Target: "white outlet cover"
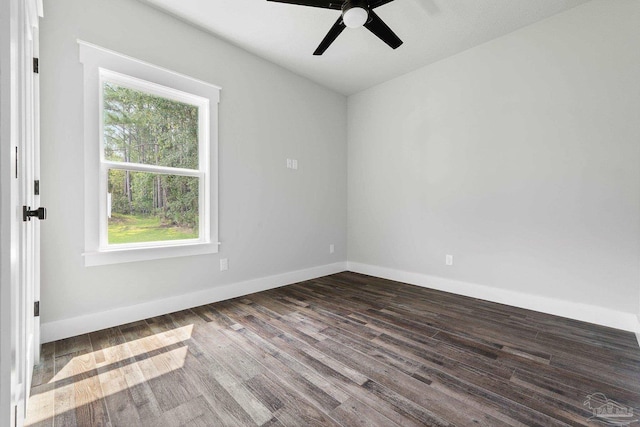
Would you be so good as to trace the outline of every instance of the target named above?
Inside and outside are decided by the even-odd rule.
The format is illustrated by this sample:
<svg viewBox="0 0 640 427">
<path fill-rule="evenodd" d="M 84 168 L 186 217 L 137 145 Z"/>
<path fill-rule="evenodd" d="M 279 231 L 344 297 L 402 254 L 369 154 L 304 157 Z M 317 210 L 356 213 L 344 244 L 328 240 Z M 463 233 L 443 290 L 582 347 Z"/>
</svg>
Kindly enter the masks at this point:
<svg viewBox="0 0 640 427">
<path fill-rule="evenodd" d="M 287 168 L 291 169 L 292 167 L 292 159 L 288 159 L 287 157 L 286 162 L 286 164 Z"/>
<path fill-rule="evenodd" d="M 222 258 L 224 259 L 220 259 L 220 271 L 224 271 L 228 270 L 228 259 L 226 258 Z"/>
<path fill-rule="evenodd" d="M 297 170 L 298 168 L 298 163 L 297 159 L 293 159 L 292 164 L 294 165 L 292 166 L 294 170 Z"/>
<path fill-rule="evenodd" d="M 330 244 L 329 247 L 329 253 L 331 253 L 331 254 L 335 252 L 335 249 L 334 244 Z"/>
<path fill-rule="evenodd" d="M 446 265 L 450 266 L 453 265 L 453 255 L 446 255 L 445 260 Z"/>
</svg>

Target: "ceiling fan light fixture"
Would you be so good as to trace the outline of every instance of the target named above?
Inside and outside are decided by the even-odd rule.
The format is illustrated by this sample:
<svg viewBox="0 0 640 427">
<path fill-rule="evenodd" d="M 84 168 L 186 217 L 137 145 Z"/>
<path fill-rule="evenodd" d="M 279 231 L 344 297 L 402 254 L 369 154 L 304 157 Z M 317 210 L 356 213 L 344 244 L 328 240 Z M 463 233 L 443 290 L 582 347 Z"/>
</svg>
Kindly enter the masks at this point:
<svg viewBox="0 0 640 427">
<path fill-rule="evenodd" d="M 352 7 L 344 11 L 343 16 L 343 21 L 346 26 L 350 28 L 357 28 L 361 27 L 366 23 L 368 18 L 368 14 L 367 10 L 361 7 Z"/>
<path fill-rule="evenodd" d="M 327 49 L 346 28 L 355 28 L 364 27 L 394 50 L 404 43 L 384 22 L 373 10 L 378 7 L 392 2 L 394 0 L 266 0 L 268 1 L 329 9 L 337 10 L 341 10 L 341 14 L 313 53 L 316 56 L 322 55 Z"/>
</svg>

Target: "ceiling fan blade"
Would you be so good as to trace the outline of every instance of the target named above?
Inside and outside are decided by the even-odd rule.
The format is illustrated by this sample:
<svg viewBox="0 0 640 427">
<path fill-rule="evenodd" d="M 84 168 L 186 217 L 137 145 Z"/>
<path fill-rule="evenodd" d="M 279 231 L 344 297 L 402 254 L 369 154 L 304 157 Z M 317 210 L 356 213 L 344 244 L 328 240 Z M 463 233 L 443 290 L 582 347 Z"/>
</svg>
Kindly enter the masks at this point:
<svg viewBox="0 0 640 427">
<path fill-rule="evenodd" d="M 331 28 L 316 50 L 312 55 L 322 55 L 326 50 L 330 46 L 346 27 L 344 23 L 341 15 Z"/>
<path fill-rule="evenodd" d="M 373 9 L 379 7 L 392 1 L 394 0 L 371 0 L 369 6 L 370 4 L 370 9 Z"/>
<path fill-rule="evenodd" d="M 313 7 L 330 9 L 341 10 L 342 6 L 342 2 L 335 0 L 266 0 L 269 1 L 290 4 L 297 5 Z"/>
<path fill-rule="evenodd" d="M 392 48 L 395 49 L 404 43 L 399 38 L 382 20 L 373 10 L 369 10 L 369 16 L 370 20 L 363 25 L 375 35 L 387 44 Z"/>
</svg>

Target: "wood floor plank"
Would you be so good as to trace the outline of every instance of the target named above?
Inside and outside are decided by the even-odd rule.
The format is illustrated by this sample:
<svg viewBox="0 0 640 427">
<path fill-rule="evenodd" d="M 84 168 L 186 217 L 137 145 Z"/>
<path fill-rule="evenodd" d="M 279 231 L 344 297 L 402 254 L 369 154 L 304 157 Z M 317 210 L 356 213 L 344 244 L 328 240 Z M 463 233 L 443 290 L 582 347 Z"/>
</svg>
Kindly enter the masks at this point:
<svg viewBox="0 0 640 427">
<path fill-rule="evenodd" d="M 107 426 L 109 417 L 108 417 L 106 405 L 95 365 L 95 361 L 91 352 L 86 353 L 72 353 L 56 358 L 61 361 L 66 358 L 66 369 L 70 371 L 74 378 L 73 389 L 75 413 L 75 419 L 78 425 Z"/>
<path fill-rule="evenodd" d="M 125 339 L 117 328 L 111 328 L 90 334 L 94 356 L 99 355 L 100 363 L 96 363 L 99 380 L 103 391 L 110 420 L 113 426 L 137 426 L 142 425 L 141 417 L 134 397 L 127 381 L 127 374 L 136 369 L 135 361 Z M 145 379 L 141 378 L 142 385 Z M 143 417 L 148 415 L 143 412 Z"/>
<path fill-rule="evenodd" d="M 32 387 L 25 423 L 25 427 L 53 427 L 54 417 L 54 407 L 55 403 L 54 396 L 55 391 L 53 387 L 48 387 L 48 383 L 44 385 L 36 386 Z"/>
<path fill-rule="evenodd" d="M 183 426 L 205 427 L 223 425 L 222 421 L 212 409 L 207 401 L 203 396 L 199 396 L 176 407 L 163 413 L 159 419 L 153 420 L 152 425 Z"/>
<path fill-rule="evenodd" d="M 73 382 L 65 382 L 64 379 L 73 375 L 73 370 L 69 368 L 69 363 L 74 356 L 63 355 L 55 358 L 54 363 L 55 375 L 52 381 L 54 381 L 54 416 L 53 425 L 70 425 L 68 426 L 78 425 L 75 412 L 76 404 L 75 391 Z"/>
<path fill-rule="evenodd" d="M 599 392 L 623 406 L 640 409 L 640 349 L 632 333 L 350 272 L 344 272 L 213 304 L 156 317 L 43 345 L 41 359 L 35 369 L 26 425 L 42 427 L 75 426 L 263 426 L 267 427 L 344 426 L 418 427 L 423 426 L 593 426 L 592 411 L 583 404 L 590 394 Z"/>
<path fill-rule="evenodd" d="M 283 363 L 283 358 L 277 359 L 283 355 L 278 350 L 274 350 L 272 346 L 265 346 L 266 342 L 258 336 L 250 331 L 244 329 L 227 333 L 227 335 L 234 340 L 251 354 L 255 358 L 268 369 L 271 374 L 289 387 L 294 389 L 307 400 L 326 411 L 330 411 L 342 403 L 335 397 L 340 391 L 335 388 L 330 386 L 325 380 L 321 386 L 327 385 L 328 389 L 324 389 L 314 382 L 314 377 L 310 378 L 299 374 L 285 363 Z M 298 364 L 298 368 L 303 368 L 303 364 Z M 321 376 L 315 375 L 316 378 Z"/>
<path fill-rule="evenodd" d="M 151 389 L 162 412 L 169 410 L 186 402 L 198 396 L 198 392 L 193 387 L 182 369 L 188 348 L 181 343 L 171 340 L 167 343 L 163 343 L 162 336 L 154 334 L 150 327 L 143 321 L 130 328 L 120 328 L 126 338 L 130 339 L 130 346 L 135 345 L 135 357 L 137 361 L 137 365 L 142 367 L 146 382 Z"/>
<path fill-rule="evenodd" d="M 283 334 L 275 338 L 273 343 L 286 342 L 287 348 L 290 352 L 308 365 L 314 368 L 326 378 L 332 381 L 352 396 L 357 396 L 358 400 L 372 407 L 374 407 L 382 414 L 388 418 L 405 427 L 417 427 L 425 424 L 412 418 L 408 413 L 404 412 L 399 408 L 393 406 L 386 401 L 372 394 L 364 393 L 360 386 L 370 380 L 365 376 L 303 342 L 299 342 L 294 346 L 295 338 Z M 428 419 L 428 417 L 422 417 L 421 420 Z M 420 412 L 419 408 L 415 413 Z"/>
<path fill-rule="evenodd" d="M 339 426 L 340 424 L 328 415 L 305 399 L 301 399 L 298 393 L 285 383 L 278 382 L 277 379 L 273 379 L 261 374 L 253 378 L 247 382 L 251 389 L 259 389 L 263 391 L 268 391 L 280 401 L 285 404 L 275 412 L 276 418 L 283 424 L 290 427 L 303 426 Z"/>
<path fill-rule="evenodd" d="M 41 386 L 39 385 L 45 384 L 52 380 L 55 373 L 54 370 L 55 346 L 55 342 L 52 342 L 41 345 L 41 358 L 34 368 L 32 379 L 32 387 Z"/>
<path fill-rule="evenodd" d="M 341 359 L 352 367 L 359 367 L 361 371 L 376 382 L 384 386 L 395 393 L 408 399 L 425 409 L 438 414 L 449 424 L 465 425 L 472 423 L 478 425 L 493 426 L 506 425 L 498 420 L 484 413 L 466 408 L 465 412 L 461 413 L 460 409 L 464 405 L 426 386 L 424 382 L 389 367 L 373 358 L 334 341 L 328 338 L 317 345 L 319 349 Z"/>
<path fill-rule="evenodd" d="M 55 342 L 55 351 L 56 357 L 62 356 L 70 354 L 84 353 L 91 352 L 92 348 L 89 336 L 90 335 L 86 334 L 61 340 Z"/>
<path fill-rule="evenodd" d="M 221 421 L 221 425 L 260 425 L 272 418 L 272 413 L 242 385 L 242 379 L 236 377 L 222 365 L 218 359 L 216 337 L 220 336 L 215 327 L 208 323 L 201 326 L 205 329 L 191 332 L 188 339 L 184 341 L 187 345 L 188 354 L 184 361 L 183 370 L 195 389 L 201 392 Z M 174 327 L 180 327 L 181 323 L 174 323 Z"/>
<path fill-rule="evenodd" d="M 354 398 L 350 398 L 332 411 L 331 416 L 345 426 L 363 426 L 361 427 L 376 426 L 401 427 L 397 424 L 374 409 L 365 405 L 356 399 Z"/>
<path fill-rule="evenodd" d="M 220 366 L 208 360 L 201 361 L 193 356 L 186 361 L 185 369 L 191 379 L 193 385 L 203 392 L 203 394 L 219 417 L 222 420 L 221 425 L 229 426 L 240 425 L 252 426 L 257 424 L 248 412 L 251 411 L 251 408 L 244 408 L 238 400 L 242 400 L 243 395 L 239 395 L 234 389 L 238 385 L 234 383 L 226 384 L 227 378 L 225 374 L 221 375 Z M 261 402 L 260 402 L 264 408 L 269 409 Z M 257 414 L 263 413 L 261 408 Z M 264 418 L 267 418 L 266 411 Z"/>
<path fill-rule="evenodd" d="M 25 427 L 52 427 L 54 416 L 54 401 L 55 385 L 54 381 L 55 371 L 55 342 L 43 344 L 41 350 L 41 357 L 39 362 L 34 368 L 32 380 L 32 388 L 30 392 L 29 404 L 27 410 Z"/>
</svg>

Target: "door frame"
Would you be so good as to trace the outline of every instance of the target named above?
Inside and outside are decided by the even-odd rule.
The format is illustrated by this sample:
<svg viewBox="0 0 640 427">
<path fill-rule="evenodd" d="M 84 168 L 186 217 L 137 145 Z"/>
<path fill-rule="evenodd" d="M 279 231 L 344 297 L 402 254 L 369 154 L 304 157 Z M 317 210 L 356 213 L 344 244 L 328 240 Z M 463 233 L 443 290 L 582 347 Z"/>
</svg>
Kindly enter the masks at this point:
<svg viewBox="0 0 640 427">
<path fill-rule="evenodd" d="M 22 425 L 29 392 L 27 387 L 31 380 L 32 366 L 28 366 L 33 357 L 26 354 L 28 347 L 33 354 L 39 346 L 38 333 L 32 342 L 27 343 L 26 333 L 29 329 L 28 316 L 34 307 L 25 300 L 20 308 L 16 302 L 24 298 L 25 287 L 20 285 L 25 280 L 20 258 L 22 247 L 20 239 L 24 238 L 21 203 L 25 200 L 24 179 L 21 184 L 16 177 L 25 169 L 18 170 L 18 165 L 35 160 L 19 157 L 16 147 L 22 147 L 30 131 L 37 138 L 38 128 L 37 99 L 35 109 L 26 109 L 35 101 L 25 99 L 25 85 L 29 78 L 31 50 L 28 47 L 28 31 L 36 27 L 42 11 L 42 0 L 6 0 L 0 2 L 0 426 Z M 37 296 L 39 290 L 31 289 L 31 295 Z M 31 275 L 39 274 L 37 266 Z M 37 257 L 33 256 L 32 262 L 37 262 Z"/>
</svg>

